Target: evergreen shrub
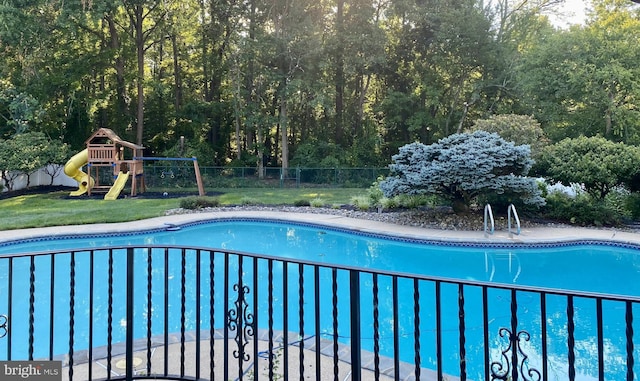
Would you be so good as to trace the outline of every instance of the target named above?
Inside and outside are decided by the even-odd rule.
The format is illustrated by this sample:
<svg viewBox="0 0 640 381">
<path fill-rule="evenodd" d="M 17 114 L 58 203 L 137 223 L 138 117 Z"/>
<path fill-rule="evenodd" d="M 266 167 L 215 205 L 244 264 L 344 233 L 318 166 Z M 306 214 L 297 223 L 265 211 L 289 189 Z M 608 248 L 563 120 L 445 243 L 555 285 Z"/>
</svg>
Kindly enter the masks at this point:
<svg viewBox="0 0 640 381">
<path fill-rule="evenodd" d="M 503 139 L 497 134 L 484 131 L 476 131 L 470 134 L 454 134 L 430 145 L 411 143 L 400 148 L 399 153 L 393 156 L 389 176 L 380 182 L 380 187 L 386 197 L 401 195 L 436 195 L 451 202 L 454 210 L 458 213 L 467 211 L 473 202 L 477 202 L 479 196 L 491 194 L 515 194 L 523 203 L 536 207 L 544 205 L 544 200 L 535 180 L 527 175 L 533 163 L 528 145 L 516 145 Z"/>
</svg>

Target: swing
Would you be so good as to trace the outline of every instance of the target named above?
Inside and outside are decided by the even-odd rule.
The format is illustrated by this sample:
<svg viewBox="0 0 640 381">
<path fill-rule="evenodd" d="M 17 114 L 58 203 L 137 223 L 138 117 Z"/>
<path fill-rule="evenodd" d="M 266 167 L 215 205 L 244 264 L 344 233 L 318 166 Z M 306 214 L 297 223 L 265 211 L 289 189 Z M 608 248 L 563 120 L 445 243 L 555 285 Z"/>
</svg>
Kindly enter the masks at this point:
<svg viewBox="0 0 640 381">
<path fill-rule="evenodd" d="M 197 184 L 199 196 L 204 196 L 205 194 L 204 188 L 197 160 L 198 159 L 194 157 L 190 158 L 182 158 L 160 157 L 136 157 L 135 160 L 150 161 L 157 161 L 180 162 L 192 162 L 194 170 L 196 183 Z M 171 168 L 162 171 L 159 177 L 163 180 L 167 178 L 174 179 L 182 174 L 185 178 L 188 171 L 181 171 L 177 168 L 173 167 L 169 167 Z M 167 197 L 168 192 L 164 189 L 163 196 Z"/>
</svg>

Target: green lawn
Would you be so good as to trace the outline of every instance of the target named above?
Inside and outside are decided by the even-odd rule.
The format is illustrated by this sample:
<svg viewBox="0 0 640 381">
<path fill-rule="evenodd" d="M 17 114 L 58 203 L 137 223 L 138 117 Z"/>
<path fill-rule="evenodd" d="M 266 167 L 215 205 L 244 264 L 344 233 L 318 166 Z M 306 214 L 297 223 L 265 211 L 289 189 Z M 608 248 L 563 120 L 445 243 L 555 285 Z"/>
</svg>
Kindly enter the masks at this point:
<svg viewBox="0 0 640 381">
<path fill-rule="evenodd" d="M 113 201 L 98 200 L 86 198 L 71 199 L 67 198 L 67 192 L 55 192 L 51 193 L 19 196 L 0 200 L 0 210 L 2 214 L 0 221 L 0 230 L 79 224 L 122 222 L 161 216 L 168 209 L 178 208 L 180 204 L 180 198 L 147 199 L 142 197 L 136 198 L 123 198 Z M 321 198 L 328 204 L 347 204 L 353 196 L 361 195 L 366 193 L 366 189 L 342 188 L 310 188 L 288 189 L 240 188 L 236 189 L 207 189 L 207 192 L 221 193 L 217 197 L 222 205 L 230 205 L 239 204 L 248 199 L 261 204 L 292 204 L 299 200 L 311 200 L 315 198 Z"/>
</svg>

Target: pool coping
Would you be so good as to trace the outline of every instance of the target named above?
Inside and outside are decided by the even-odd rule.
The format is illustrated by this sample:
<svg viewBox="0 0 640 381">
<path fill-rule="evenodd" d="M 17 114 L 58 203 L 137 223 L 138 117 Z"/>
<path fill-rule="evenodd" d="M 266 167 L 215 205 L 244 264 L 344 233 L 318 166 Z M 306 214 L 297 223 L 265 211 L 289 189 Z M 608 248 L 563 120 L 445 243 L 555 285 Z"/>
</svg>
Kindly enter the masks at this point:
<svg viewBox="0 0 640 381">
<path fill-rule="evenodd" d="M 444 230 L 411 226 L 318 213 L 304 213 L 277 211 L 253 211 L 239 210 L 233 211 L 208 212 L 172 215 L 129 222 L 79 225 L 67 225 L 51 227 L 0 231 L 0 243 L 28 239 L 61 236 L 74 236 L 100 234 L 134 233 L 160 229 L 167 230 L 173 227 L 219 220 L 248 219 L 260 219 L 276 221 L 317 225 L 375 235 L 393 236 L 407 239 L 476 244 L 521 244 L 578 243 L 586 241 L 599 241 L 635 245 L 640 245 L 640 233 L 611 229 L 580 228 L 563 226 L 522 228 L 519 235 L 511 234 L 507 231 L 497 230 L 490 236 L 481 231 Z"/>
</svg>

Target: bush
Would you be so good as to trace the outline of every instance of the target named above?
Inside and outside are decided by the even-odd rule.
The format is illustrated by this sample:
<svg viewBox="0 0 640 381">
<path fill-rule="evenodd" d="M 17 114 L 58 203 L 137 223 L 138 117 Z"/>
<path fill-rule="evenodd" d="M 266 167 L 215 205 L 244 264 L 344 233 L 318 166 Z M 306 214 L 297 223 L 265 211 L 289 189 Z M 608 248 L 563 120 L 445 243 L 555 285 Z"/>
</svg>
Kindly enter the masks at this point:
<svg viewBox="0 0 640 381">
<path fill-rule="evenodd" d="M 357 209 L 362 210 L 364 211 L 369 210 L 370 206 L 371 206 L 369 196 L 365 196 L 361 195 L 362 196 L 353 196 L 351 199 L 351 204 L 357 208 Z"/>
<path fill-rule="evenodd" d="M 40 132 L 28 132 L 14 135 L 11 139 L 6 140 L 0 139 L 0 167 L 2 170 L 1 177 L 9 191 L 13 191 L 14 181 L 21 175 L 26 175 L 27 183 L 27 189 L 30 185 L 29 175 L 38 169 L 48 164 L 59 164 L 66 160 L 68 151 L 66 146 L 59 141 L 48 139 L 46 135 Z"/>
<path fill-rule="evenodd" d="M 384 196 L 379 184 L 383 179 L 384 178 L 378 178 L 378 180 L 373 183 L 369 188 L 368 191 L 368 195 L 370 202 L 371 205 L 379 205 Z"/>
<path fill-rule="evenodd" d="M 398 206 L 410 209 L 414 209 L 423 206 L 434 205 L 434 200 L 438 197 L 430 195 L 401 195 L 394 197 Z"/>
<path fill-rule="evenodd" d="M 301 207 L 310 206 L 310 202 L 307 200 L 304 199 L 294 200 L 294 206 L 299 207 Z"/>
<path fill-rule="evenodd" d="M 635 220 L 640 219 L 640 193 L 631 193 L 625 200 L 624 205 L 625 203 L 625 208 L 629 213 L 631 218 Z"/>
<path fill-rule="evenodd" d="M 393 209 L 398 207 L 398 200 L 396 197 L 390 198 L 384 197 L 379 201 L 379 205 L 384 209 Z"/>
<path fill-rule="evenodd" d="M 480 130 L 495 133 L 507 141 L 514 142 L 519 145 L 527 144 L 531 147 L 532 157 L 537 157 L 540 153 L 543 147 L 549 143 L 539 122 L 534 117 L 526 115 L 508 114 L 493 115 L 486 119 L 480 119 L 476 120 L 469 130 L 471 132 Z"/>
<path fill-rule="evenodd" d="M 346 156 L 342 147 L 334 143 L 320 142 L 301 143 L 297 148 L 290 163 L 292 167 L 298 166 L 312 168 L 331 168 L 344 166 L 343 159 Z"/>
<path fill-rule="evenodd" d="M 325 200 L 324 200 L 320 198 L 315 198 L 311 200 L 310 205 L 311 207 L 318 208 L 324 207 L 326 203 Z"/>
<path fill-rule="evenodd" d="M 218 199 L 211 197 L 198 197 L 194 196 L 192 197 L 188 197 L 181 199 L 180 204 L 180 208 L 192 210 L 212 207 L 216 207 L 220 205 L 220 203 Z"/>
<path fill-rule="evenodd" d="M 513 204 L 518 212 L 529 213 L 537 213 L 538 207 L 524 203 L 518 194 L 511 192 L 505 192 L 501 193 L 496 193 L 483 195 L 478 198 L 478 205 L 483 206 L 487 204 L 490 204 L 494 212 L 502 213 L 506 213 L 510 204 Z M 537 187 L 539 188 L 543 197 L 546 193 L 546 185 L 543 183 L 538 183 Z"/>
<path fill-rule="evenodd" d="M 411 143 L 400 148 L 399 153 L 393 156 L 389 176 L 380 182 L 380 188 L 386 197 L 392 197 L 398 195 L 437 195 L 450 201 L 456 213 L 465 212 L 479 196 L 496 193 L 505 193 L 516 194 L 524 203 L 534 206 L 544 206 L 544 201 L 535 180 L 526 176 L 534 161 L 530 157 L 530 148 L 526 145 L 518 146 L 501 138 L 496 134 L 483 131 L 477 131 L 471 134 L 454 134 L 428 146 L 420 143 Z"/>
<path fill-rule="evenodd" d="M 253 198 L 245 196 L 240 201 L 242 205 L 257 205 L 261 203 L 257 200 Z"/>
<path fill-rule="evenodd" d="M 627 201 L 630 196 L 630 192 L 623 188 L 617 188 L 606 196 L 605 200 L 607 207 L 616 213 L 623 221 L 632 219 L 632 214 L 631 210 L 627 206 Z"/>
<path fill-rule="evenodd" d="M 632 188 L 635 179 L 640 173 L 637 164 L 640 160 L 640 151 L 638 147 L 626 145 L 622 143 L 616 143 L 601 137 L 581 137 L 573 139 L 565 139 L 547 148 L 542 156 L 540 164 L 541 168 L 546 168 L 547 175 L 554 180 L 567 184 L 575 183 L 583 185 L 588 193 L 594 198 L 603 199 L 611 192 L 623 185 Z"/>
<path fill-rule="evenodd" d="M 545 215 L 548 218 L 571 224 L 583 226 L 615 226 L 621 224 L 624 217 L 615 206 L 605 200 L 592 198 L 589 194 L 583 194 L 572 197 L 563 193 L 555 192 L 549 194 L 546 200 Z"/>
</svg>

